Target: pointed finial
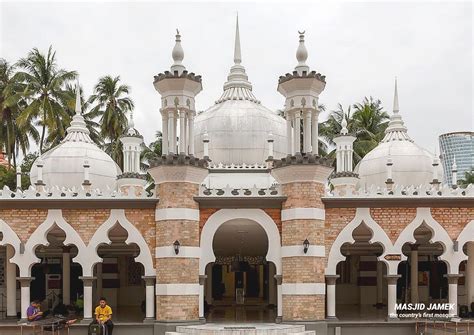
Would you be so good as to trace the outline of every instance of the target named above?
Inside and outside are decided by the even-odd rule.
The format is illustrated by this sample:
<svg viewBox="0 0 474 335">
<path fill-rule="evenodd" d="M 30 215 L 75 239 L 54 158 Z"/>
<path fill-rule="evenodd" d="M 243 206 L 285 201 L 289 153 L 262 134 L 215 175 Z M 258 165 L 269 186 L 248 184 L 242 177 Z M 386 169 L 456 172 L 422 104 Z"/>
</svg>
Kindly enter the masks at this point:
<svg viewBox="0 0 474 335">
<path fill-rule="evenodd" d="M 345 117 L 345 115 L 343 115 L 343 118 L 341 122 L 341 126 L 342 128 L 340 133 L 343 135 L 347 135 L 348 133 L 347 125 L 347 121 Z"/>
<path fill-rule="evenodd" d="M 80 89 L 79 80 L 77 77 L 76 84 L 76 96 L 75 107 L 75 111 L 76 115 L 81 115 L 82 112 L 81 107 L 81 100 Z"/>
<path fill-rule="evenodd" d="M 299 45 L 296 53 L 296 57 L 298 62 L 298 64 L 295 69 L 300 74 L 304 71 L 309 72 L 309 68 L 306 64 L 306 61 L 308 57 L 308 53 L 306 48 L 305 45 L 304 37 L 305 31 L 302 32 L 298 31 L 299 35 Z"/>
<path fill-rule="evenodd" d="M 132 128 L 134 128 L 134 122 L 133 115 L 133 111 L 131 111 L 129 123 L 129 129 Z"/>
<path fill-rule="evenodd" d="M 240 37 L 239 28 L 238 15 L 237 13 L 236 22 L 236 29 L 235 38 L 234 57 L 234 63 L 236 64 L 240 64 L 242 60 L 241 55 Z"/>
<path fill-rule="evenodd" d="M 178 71 L 178 74 L 181 74 L 185 69 L 184 64 L 183 66 L 182 61 L 184 58 L 184 51 L 181 45 L 181 36 L 178 29 L 176 29 L 176 37 L 175 41 L 176 43 L 172 51 L 172 57 L 174 62 L 172 66 L 171 67 L 171 72 Z"/>
<path fill-rule="evenodd" d="M 397 77 L 395 77 L 395 84 L 394 95 L 393 112 L 395 114 L 399 112 L 399 105 L 398 96 L 397 81 Z"/>
</svg>

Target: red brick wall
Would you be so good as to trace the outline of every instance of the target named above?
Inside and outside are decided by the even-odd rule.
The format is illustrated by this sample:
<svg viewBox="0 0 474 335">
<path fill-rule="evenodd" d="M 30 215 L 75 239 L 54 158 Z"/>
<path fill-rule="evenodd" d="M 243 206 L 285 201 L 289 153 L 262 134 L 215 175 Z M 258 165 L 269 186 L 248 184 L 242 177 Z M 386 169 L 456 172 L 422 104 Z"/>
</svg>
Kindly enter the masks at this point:
<svg viewBox="0 0 474 335">
<path fill-rule="evenodd" d="M 404 228 L 408 225 L 415 219 L 416 215 L 416 208 L 370 208 L 370 214 L 374 221 L 378 223 L 384 230 L 393 243 L 394 243 Z"/>
<path fill-rule="evenodd" d="M 432 217 L 444 227 L 447 231 L 450 237 L 453 239 L 457 238 L 463 229 L 470 221 L 474 220 L 474 208 L 432 208 L 431 211 Z"/>
<path fill-rule="evenodd" d="M 2 209 L 0 212 L 0 219 L 4 220 L 15 232 L 18 236 L 22 242 L 26 242 L 30 236 L 40 224 L 44 222 L 47 216 L 47 209 Z"/>
</svg>

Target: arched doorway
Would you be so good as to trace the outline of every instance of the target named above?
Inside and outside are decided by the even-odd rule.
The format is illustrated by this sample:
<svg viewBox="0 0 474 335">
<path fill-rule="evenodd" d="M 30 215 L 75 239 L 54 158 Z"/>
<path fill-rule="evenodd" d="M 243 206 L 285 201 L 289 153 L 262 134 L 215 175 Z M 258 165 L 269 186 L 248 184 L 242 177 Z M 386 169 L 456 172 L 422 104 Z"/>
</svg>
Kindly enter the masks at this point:
<svg viewBox="0 0 474 335">
<path fill-rule="evenodd" d="M 276 285 L 269 285 L 269 281 L 274 281 L 275 265 L 265 260 L 268 249 L 268 238 L 263 228 L 254 221 L 246 219 L 235 219 L 226 222 L 217 229 L 213 241 L 213 248 L 216 258 L 215 262 L 207 264 L 206 271 L 208 277 L 205 298 L 207 309 L 206 319 L 211 322 L 228 320 L 239 321 L 273 321 L 276 317 Z"/>
<path fill-rule="evenodd" d="M 341 247 L 341 254 L 345 256 L 345 260 L 338 263 L 336 269 L 336 274 L 339 276 L 336 282 L 336 314 L 340 319 L 351 320 L 357 320 L 362 318 L 379 319 L 384 319 L 387 314 L 387 289 L 384 278 L 387 272 L 385 263 L 377 259 L 384 251 L 383 246 L 379 243 L 369 243 L 374 234 L 366 224 L 363 222 L 352 231 L 353 243 L 344 243 Z"/>
<path fill-rule="evenodd" d="M 140 249 L 138 245 L 134 243 L 127 244 L 128 233 L 120 224 L 116 223 L 106 234 L 111 243 L 103 243 L 98 245 L 97 254 L 103 261 L 94 265 L 94 275 L 97 279 L 94 283 L 93 287 L 94 307 L 98 304 L 99 298 L 104 297 L 107 301 L 108 305 L 112 308 L 114 315 L 114 319 L 124 322 L 141 322 L 145 317 L 145 283 L 142 278 L 144 275 L 144 268 L 142 264 L 135 261 L 135 259 L 140 253 Z"/>
<path fill-rule="evenodd" d="M 281 316 L 280 291 L 277 286 L 276 276 L 281 274 L 280 235 L 277 227 L 273 220 L 263 210 L 257 209 L 222 209 L 211 215 L 202 230 L 201 239 L 200 275 L 206 275 L 205 285 L 202 287 L 200 315 L 211 322 L 220 321 L 257 321 L 274 322 L 276 317 Z"/>
</svg>

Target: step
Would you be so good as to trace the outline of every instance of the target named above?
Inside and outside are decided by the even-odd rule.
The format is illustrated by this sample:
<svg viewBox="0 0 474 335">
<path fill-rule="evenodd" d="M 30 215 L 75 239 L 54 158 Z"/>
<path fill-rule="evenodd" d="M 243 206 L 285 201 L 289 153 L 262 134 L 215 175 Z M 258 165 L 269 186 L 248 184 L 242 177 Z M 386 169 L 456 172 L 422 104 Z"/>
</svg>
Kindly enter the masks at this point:
<svg viewBox="0 0 474 335">
<path fill-rule="evenodd" d="M 240 324 L 212 323 L 210 324 L 187 326 L 179 326 L 176 328 L 176 332 L 168 332 L 167 335 L 197 334 L 208 335 L 220 334 L 221 335 L 281 335 L 285 334 L 302 335 L 315 335 L 315 331 L 305 331 L 305 325 L 268 324 L 262 323 L 254 324 L 250 323 Z"/>
</svg>

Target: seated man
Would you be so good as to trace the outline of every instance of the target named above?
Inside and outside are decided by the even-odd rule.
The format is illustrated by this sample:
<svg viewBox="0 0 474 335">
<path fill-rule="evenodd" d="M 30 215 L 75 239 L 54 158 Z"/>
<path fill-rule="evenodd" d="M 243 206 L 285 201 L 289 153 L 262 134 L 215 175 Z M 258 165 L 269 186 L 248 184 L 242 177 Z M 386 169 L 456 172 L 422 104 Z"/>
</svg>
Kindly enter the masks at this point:
<svg viewBox="0 0 474 335">
<path fill-rule="evenodd" d="M 113 328 L 114 326 L 111 319 L 112 317 L 112 310 L 110 306 L 108 306 L 105 298 L 101 297 L 99 301 L 99 306 L 96 307 L 95 312 L 95 319 L 92 323 L 97 323 L 101 325 L 105 325 L 107 328 L 107 335 L 112 335 Z"/>
<path fill-rule="evenodd" d="M 37 300 L 33 300 L 30 305 L 27 309 L 27 318 L 29 322 L 37 321 L 42 319 L 47 315 L 44 315 L 44 313 L 40 311 L 40 302 Z"/>
</svg>

